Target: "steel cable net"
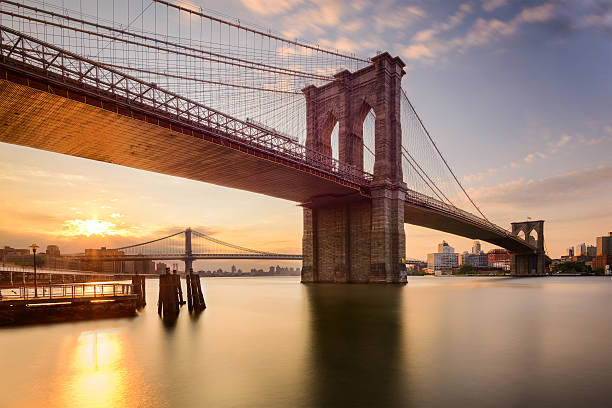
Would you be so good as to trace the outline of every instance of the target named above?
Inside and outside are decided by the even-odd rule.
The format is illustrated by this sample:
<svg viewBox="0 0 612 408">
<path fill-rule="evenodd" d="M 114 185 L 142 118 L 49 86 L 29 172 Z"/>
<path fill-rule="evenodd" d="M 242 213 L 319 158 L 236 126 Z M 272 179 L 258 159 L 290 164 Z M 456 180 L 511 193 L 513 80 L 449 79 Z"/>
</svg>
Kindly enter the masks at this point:
<svg viewBox="0 0 612 408">
<path fill-rule="evenodd" d="M 197 255 L 217 254 L 226 255 L 276 255 L 272 253 L 261 251 L 240 246 L 222 241 L 213 237 L 196 231 L 192 231 L 192 254 Z"/>
<path fill-rule="evenodd" d="M 114 249 L 111 251 L 119 251 L 117 255 L 136 256 L 165 255 L 180 256 L 185 254 L 186 248 L 186 232 L 182 231 L 172 235 L 146 242 Z M 278 255 L 278 254 L 252 249 L 229 243 L 191 229 L 191 250 L 193 256 L 204 255 Z"/>
<path fill-rule="evenodd" d="M 409 189 L 408 199 L 417 202 L 429 201 L 433 205 L 444 211 L 451 212 L 462 217 L 480 222 L 504 234 L 510 233 L 491 223 L 465 190 L 442 155 L 414 108 L 403 89 L 402 88 L 401 102 L 402 156 L 402 167 L 404 180 Z"/>
<path fill-rule="evenodd" d="M 158 0 L 32 0 L 7 1 L 2 0 L 0 4 L 0 24 L 14 29 L 125 73 L 237 118 L 266 128 L 304 144 L 306 133 L 305 100 L 301 90 L 308 85 L 321 85 L 334 79 L 332 75 L 344 69 L 354 71 L 367 65 L 369 60 L 322 49 L 313 45 L 281 38 L 266 30 L 231 19 L 182 1 L 175 3 Z"/>
<path fill-rule="evenodd" d="M 113 251 L 119 251 L 121 255 L 132 256 L 136 256 L 141 255 L 145 256 L 152 255 L 181 255 L 185 253 L 185 235 L 184 231 L 182 231 L 171 235 L 161 238 L 143 243 L 136 244 L 113 249 Z"/>
</svg>

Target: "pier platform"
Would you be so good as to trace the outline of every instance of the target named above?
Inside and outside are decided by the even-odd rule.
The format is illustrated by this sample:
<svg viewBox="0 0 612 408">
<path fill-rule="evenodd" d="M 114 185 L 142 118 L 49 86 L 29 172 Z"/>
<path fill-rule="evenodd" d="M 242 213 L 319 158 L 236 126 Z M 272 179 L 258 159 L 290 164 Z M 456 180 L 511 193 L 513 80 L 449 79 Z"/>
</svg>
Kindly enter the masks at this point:
<svg viewBox="0 0 612 408">
<path fill-rule="evenodd" d="M 43 323 L 116 317 L 131 316 L 135 315 L 139 304 L 139 295 L 135 293 L 133 284 L 119 283 L 104 283 L 57 284 L 37 285 L 22 285 L 0 286 L 0 325 Z"/>
</svg>

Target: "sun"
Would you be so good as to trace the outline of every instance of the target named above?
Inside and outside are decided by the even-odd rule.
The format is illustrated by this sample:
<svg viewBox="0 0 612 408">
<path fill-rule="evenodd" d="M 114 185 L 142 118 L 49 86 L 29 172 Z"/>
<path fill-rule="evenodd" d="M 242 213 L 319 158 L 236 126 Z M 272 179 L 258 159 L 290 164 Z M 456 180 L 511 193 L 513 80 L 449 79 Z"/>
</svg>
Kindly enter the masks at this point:
<svg viewBox="0 0 612 408">
<path fill-rule="evenodd" d="M 77 219 L 69 220 L 64 223 L 64 233 L 71 236 L 82 235 L 88 236 L 94 235 L 98 235 L 102 236 L 107 235 L 113 235 L 117 234 L 116 225 L 113 223 L 107 221 L 96 219 L 83 220 Z"/>
</svg>

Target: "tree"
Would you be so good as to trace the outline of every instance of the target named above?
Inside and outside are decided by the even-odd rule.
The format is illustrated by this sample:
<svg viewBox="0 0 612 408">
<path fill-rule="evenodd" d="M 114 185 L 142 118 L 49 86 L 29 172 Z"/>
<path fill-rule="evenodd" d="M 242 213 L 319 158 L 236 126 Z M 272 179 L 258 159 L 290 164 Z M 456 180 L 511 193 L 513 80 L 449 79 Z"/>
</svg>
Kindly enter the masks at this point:
<svg viewBox="0 0 612 408">
<path fill-rule="evenodd" d="M 460 274 L 468 274 L 473 272 L 474 268 L 471 264 L 467 263 L 462 263 L 464 264 L 461 264 L 457 273 Z"/>
</svg>

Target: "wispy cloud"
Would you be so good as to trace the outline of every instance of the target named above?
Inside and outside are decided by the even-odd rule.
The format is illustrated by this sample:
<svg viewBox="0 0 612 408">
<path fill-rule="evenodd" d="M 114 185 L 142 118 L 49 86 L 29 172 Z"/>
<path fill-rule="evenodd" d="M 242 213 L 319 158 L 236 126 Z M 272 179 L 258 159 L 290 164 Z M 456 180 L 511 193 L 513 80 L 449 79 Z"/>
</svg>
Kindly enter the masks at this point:
<svg viewBox="0 0 612 408">
<path fill-rule="evenodd" d="M 553 203 L 557 205 L 585 200 L 592 194 L 598 194 L 603 199 L 602 191 L 612 191 L 609 187 L 612 187 L 612 164 L 575 171 L 563 174 L 537 179 L 528 179 L 522 178 L 491 187 L 480 187 L 471 191 L 471 195 L 481 203 L 500 204 L 507 206 L 529 206 L 544 205 L 549 206 Z"/>
<path fill-rule="evenodd" d="M 470 3 L 464 3 L 459 8 L 447 21 L 440 23 L 435 23 L 430 27 L 420 31 L 413 37 L 413 43 L 404 48 L 402 55 L 408 59 L 425 60 L 431 60 L 452 51 L 464 52 L 471 48 L 484 46 L 504 38 L 516 35 L 523 24 L 543 23 L 555 19 L 555 3 L 548 3 L 531 7 L 526 7 L 521 10 L 512 18 L 508 20 L 502 20 L 496 17 L 488 18 L 479 17 L 473 23 L 463 34 L 449 39 L 439 38 L 440 34 L 450 30 L 463 23 L 466 17 L 473 12 L 473 8 Z M 504 5 L 504 1 L 494 1 L 483 3 L 483 8 L 487 11 L 492 11 Z"/>
<path fill-rule="evenodd" d="M 483 2 L 482 7 L 484 11 L 490 12 L 507 4 L 509 0 L 487 0 Z"/>
<path fill-rule="evenodd" d="M 304 0 L 241 0 L 243 4 L 250 10 L 260 14 L 276 14 L 283 13 L 291 9 L 302 2 Z"/>
</svg>

